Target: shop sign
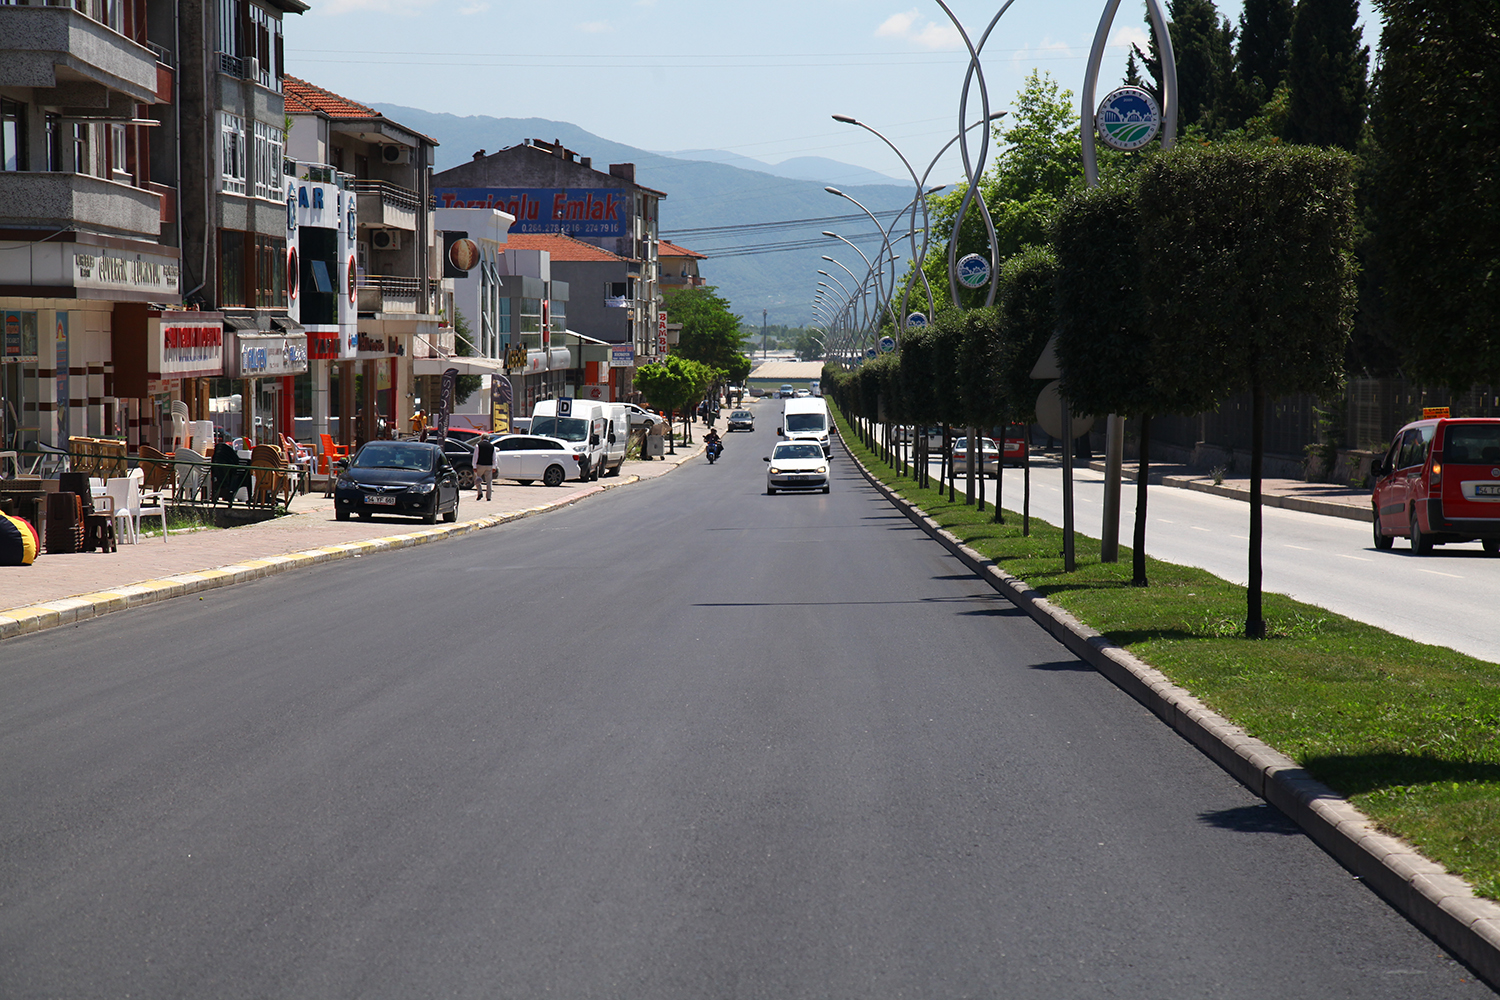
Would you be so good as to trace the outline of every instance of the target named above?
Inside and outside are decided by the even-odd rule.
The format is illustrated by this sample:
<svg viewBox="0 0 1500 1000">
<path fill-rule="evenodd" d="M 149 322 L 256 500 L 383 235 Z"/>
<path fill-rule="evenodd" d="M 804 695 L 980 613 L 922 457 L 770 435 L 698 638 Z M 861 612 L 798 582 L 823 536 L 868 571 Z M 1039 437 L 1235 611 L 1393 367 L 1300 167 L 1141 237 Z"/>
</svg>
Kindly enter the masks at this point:
<svg viewBox="0 0 1500 1000">
<path fill-rule="evenodd" d="M 613 346 L 611 350 L 611 354 L 609 366 L 613 368 L 626 368 L 633 367 L 635 362 L 634 348 L 630 346 Z"/>
<path fill-rule="evenodd" d="M 571 354 L 568 348 L 553 348 L 548 351 L 548 370 L 565 370 L 573 368 Z"/>
<path fill-rule="evenodd" d="M 4 311 L 0 316 L 3 316 L 3 360 L 9 362 L 39 362 L 38 315 L 35 311 Z"/>
<path fill-rule="evenodd" d="M 527 351 L 524 347 L 516 346 L 508 349 L 505 353 L 505 368 L 509 370 L 520 369 L 527 367 Z"/>
<path fill-rule="evenodd" d="M 362 359 L 370 359 L 391 357 L 397 355 L 397 345 L 395 337 L 372 336 L 361 332 L 357 333 L 356 346 L 356 357 Z"/>
<path fill-rule="evenodd" d="M 70 435 L 70 397 L 69 318 L 67 312 L 59 310 L 56 314 L 56 388 L 58 441 L 65 441 Z"/>
<path fill-rule="evenodd" d="M 289 376 L 306 372 L 308 367 L 308 355 L 305 335 L 277 334 L 262 335 L 240 334 L 237 339 L 238 370 L 232 377 L 248 378 Z"/>
<path fill-rule="evenodd" d="M 439 207 L 496 209 L 513 216 L 516 221 L 508 228 L 511 233 L 551 233 L 565 231 L 576 237 L 593 238 L 621 238 L 629 236 L 632 196 L 628 190 L 611 189 L 535 188 L 440 188 L 435 191 Z"/>
<path fill-rule="evenodd" d="M 579 398 L 602 402 L 611 402 L 611 387 L 607 384 L 584 384 L 579 391 Z"/>
<path fill-rule="evenodd" d="M 147 370 L 154 377 L 165 379 L 217 376 L 223 373 L 225 360 L 223 328 L 221 322 L 198 319 L 170 319 L 164 317 L 149 319 L 147 341 Z"/>
<path fill-rule="evenodd" d="M 127 254 L 96 248 L 69 247 L 67 251 L 71 256 L 70 268 L 74 287 L 116 291 L 159 292 L 165 296 L 176 296 L 179 290 L 179 268 L 177 259 L 159 255 L 135 253 Z"/>
<path fill-rule="evenodd" d="M 525 369 L 528 374 L 541 372 L 547 370 L 548 352 L 541 350 L 527 350 Z"/>
<path fill-rule="evenodd" d="M 309 359 L 330 360 L 342 360 L 344 356 L 342 349 L 342 336 L 337 330 L 329 331 L 325 330 L 319 331 L 307 330 L 307 350 Z"/>
</svg>

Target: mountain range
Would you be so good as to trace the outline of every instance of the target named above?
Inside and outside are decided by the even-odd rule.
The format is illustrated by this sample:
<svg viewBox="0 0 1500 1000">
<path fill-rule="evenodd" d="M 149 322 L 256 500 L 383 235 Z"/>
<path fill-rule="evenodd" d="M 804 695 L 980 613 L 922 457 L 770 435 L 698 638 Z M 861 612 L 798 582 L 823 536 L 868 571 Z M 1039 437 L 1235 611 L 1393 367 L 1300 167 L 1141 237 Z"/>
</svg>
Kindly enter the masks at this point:
<svg viewBox="0 0 1500 1000">
<path fill-rule="evenodd" d="M 491 153 L 533 138 L 559 142 L 607 170 L 608 163 L 635 163 L 637 182 L 668 195 L 661 202 L 661 236 L 706 256 L 699 270 L 751 327 L 766 322 L 799 327 L 813 322 L 812 298 L 822 269 L 836 275 L 843 285 L 852 287 L 855 279 L 820 257 L 832 256 L 862 278 L 866 269 L 858 254 L 846 244 L 820 235 L 825 230 L 841 233 L 873 260 L 881 244 L 875 225 L 854 204 L 824 192 L 825 184 L 838 187 L 888 223 L 890 213 L 909 205 L 912 189 L 868 170 L 820 157 L 797 157 L 775 166 L 720 151 L 653 152 L 598 136 L 571 124 L 544 119 L 454 115 L 389 104 L 373 104 L 373 108 L 394 121 L 437 140 L 436 169 L 440 171 L 470 160 L 480 149 Z M 860 183 L 879 178 L 889 183 Z M 714 157 L 718 163 L 692 156 Z"/>
</svg>

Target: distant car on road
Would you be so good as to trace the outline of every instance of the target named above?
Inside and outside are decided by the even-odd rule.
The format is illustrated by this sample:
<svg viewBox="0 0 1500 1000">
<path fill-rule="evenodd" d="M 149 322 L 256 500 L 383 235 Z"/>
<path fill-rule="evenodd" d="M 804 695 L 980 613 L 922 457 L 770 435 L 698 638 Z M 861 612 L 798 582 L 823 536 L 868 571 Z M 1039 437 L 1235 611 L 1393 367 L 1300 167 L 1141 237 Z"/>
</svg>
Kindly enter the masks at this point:
<svg viewBox="0 0 1500 1000">
<path fill-rule="evenodd" d="M 793 398 L 795 391 L 793 385 L 789 384 L 782 384 L 778 391 L 778 398 Z"/>
<path fill-rule="evenodd" d="M 739 429 L 754 431 L 754 416 L 749 410 L 734 410 L 729 415 L 727 427 L 727 431 L 733 431 Z"/>
<path fill-rule="evenodd" d="M 992 438 L 984 438 L 975 466 L 975 471 L 983 475 L 998 475 L 1000 450 Z M 954 442 L 952 452 L 952 466 L 961 475 L 966 474 L 968 466 L 969 438 L 960 436 Z"/>
<path fill-rule="evenodd" d="M 1374 544 L 1377 549 L 1390 550 L 1396 537 L 1408 537 L 1413 555 L 1428 555 L 1434 545 L 1479 540 L 1488 556 L 1500 555 L 1500 418 L 1438 418 L 1415 421 L 1402 428 L 1377 468 L 1372 495 Z"/>
</svg>

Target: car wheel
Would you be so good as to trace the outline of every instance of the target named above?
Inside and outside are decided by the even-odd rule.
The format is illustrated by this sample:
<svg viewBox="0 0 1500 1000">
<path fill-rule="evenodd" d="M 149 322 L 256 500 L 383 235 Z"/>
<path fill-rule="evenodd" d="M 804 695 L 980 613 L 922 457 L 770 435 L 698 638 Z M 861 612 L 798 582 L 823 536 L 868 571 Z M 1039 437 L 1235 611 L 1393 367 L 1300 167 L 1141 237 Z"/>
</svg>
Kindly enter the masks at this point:
<svg viewBox="0 0 1500 1000">
<path fill-rule="evenodd" d="M 1394 539 L 1386 535 L 1381 526 L 1378 511 L 1374 512 L 1373 534 L 1374 544 L 1376 549 L 1382 551 L 1392 550 Z"/>
<path fill-rule="evenodd" d="M 462 469 L 458 471 L 458 485 L 461 490 L 467 490 L 475 488 L 476 476 L 474 469 L 470 468 L 468 469 Z"/>
<path fill-rule="evenodd" d="M 438 503 L 435 495 L 431 507 L 423 516 L 424 523 L 431 525 L 437 523 Z"/>
<path fill-rule="evenodd" d="M 528 486 L 532 484 L 535 480 L 527 479 L 517 479 L 517 483 L 523 486 Z"/>
<path fill-rule="evenodd" d="M 337 521 L 348 521 L 350 517 L 349 511 L 345 509 L 336 509 L 336 513 L 335 516 Z"/>
<path fill-rule="evenodd" d="M 774 495 L 778 492 L 776 489 L 768 486 L 766 490 L 766 495 Z"/>
<path fill-rule="evenodd" d="M 546 470 L 543 477 L 543 484 L 549 487 L 556 487 L 561 485 L 565 478 L 564 470 L 558 465 L 551 465 Z"/>
<path fill-rule="evenodd" d="M 1412 553 L 1416 555 L 1430 555 L 1434 543 L 1421 531 L 1415 510 L 1412 511 L 1410 523 L 1410 540 Z"/>
<path fill-rule="evenodd" d="M 1500 539 L 1491 538 L 1482 540 L 1483 551 L 1490 556 L 1500 556 Z"/>
<path fill-rule="evenodd" d="M 455 523 L 457 519 L 458 506 L 456 501 L 454 506 L 451 510 L 444 513 L 443 518 L 444 522 L 449 523 Z"/>
<path fill-rule="evenodd" d="M 830 486 L 825 485 L 822 489 L 822 493 L 826 494 L 830 494 Z"/>
</svg>

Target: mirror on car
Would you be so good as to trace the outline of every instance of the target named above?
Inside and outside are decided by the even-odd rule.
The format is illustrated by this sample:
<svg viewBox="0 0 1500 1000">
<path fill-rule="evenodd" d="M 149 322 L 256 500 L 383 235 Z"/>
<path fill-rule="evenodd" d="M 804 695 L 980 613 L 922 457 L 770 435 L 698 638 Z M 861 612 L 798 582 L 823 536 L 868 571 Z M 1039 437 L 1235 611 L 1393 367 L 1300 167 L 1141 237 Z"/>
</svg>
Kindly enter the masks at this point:
<svg viewBox="0 0 1500 1000">
<path fill-rule="evenodd" d="M 765 456 L 764 458 L 763 456 L 763 461 L 767 462 L 771 461 L 769 456 Z"/>
</svg>

